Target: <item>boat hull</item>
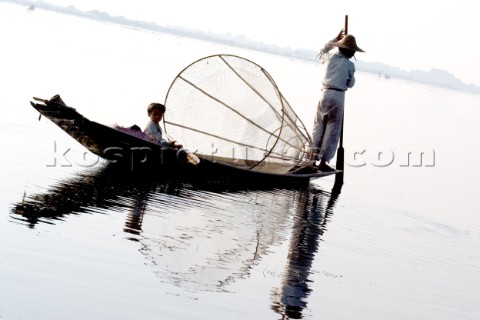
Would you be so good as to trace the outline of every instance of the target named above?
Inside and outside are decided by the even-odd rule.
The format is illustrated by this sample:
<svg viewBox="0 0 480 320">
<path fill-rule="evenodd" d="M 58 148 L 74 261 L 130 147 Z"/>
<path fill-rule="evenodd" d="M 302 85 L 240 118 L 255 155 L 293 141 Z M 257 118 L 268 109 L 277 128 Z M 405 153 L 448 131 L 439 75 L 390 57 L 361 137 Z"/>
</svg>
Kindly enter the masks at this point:
<svg viewBox="0 0 480 320">
<path fill-rule="evenodd" d="M 230 183 L 280 186 L 289 185 L 308 184 L 310 179 L 326 176 L 333 173 L 316 172 L 277 174 L 251 170 L 200 157 L 200 163 L 195 165 L 189 162 L 184 151 L 163 146 L 88 119 L 72 108 L 65 105 L 58 95 L 49 100 L 35 98 L 36 102 L 30 103 L 41 115 L 46 117 L 53 122 L 91 152 L 108 161 L 110 165 L 118 166 L 126 173 L 166 176 L 178 179 L 188 179 L 198 183 Z"/>
</svg>

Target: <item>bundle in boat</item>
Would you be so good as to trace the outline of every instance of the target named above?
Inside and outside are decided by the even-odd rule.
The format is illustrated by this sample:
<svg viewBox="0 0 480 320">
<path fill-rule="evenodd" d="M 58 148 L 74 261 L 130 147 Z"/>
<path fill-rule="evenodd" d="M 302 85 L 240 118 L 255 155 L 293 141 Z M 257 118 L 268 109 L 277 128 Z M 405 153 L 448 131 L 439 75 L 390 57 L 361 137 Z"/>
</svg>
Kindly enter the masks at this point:
<svg viewBox="0 0 480 320">
<path fill-rule="evenodd" d="M 202 157 L 212 160 L 256 171 L 284 174 L 295 168 L 305 166 L 308 161 L 308 155 L 311 139 L 305 127 L 281 93 L 274 81 L 265 69 L 247 59 L 232 55 L 215 55 L 200 59 L 187 67 L 175 78 L 168 91 L 165 103 L 168 111 L 164 120 L 165 132 L 176 139 Z"/>
</svg>

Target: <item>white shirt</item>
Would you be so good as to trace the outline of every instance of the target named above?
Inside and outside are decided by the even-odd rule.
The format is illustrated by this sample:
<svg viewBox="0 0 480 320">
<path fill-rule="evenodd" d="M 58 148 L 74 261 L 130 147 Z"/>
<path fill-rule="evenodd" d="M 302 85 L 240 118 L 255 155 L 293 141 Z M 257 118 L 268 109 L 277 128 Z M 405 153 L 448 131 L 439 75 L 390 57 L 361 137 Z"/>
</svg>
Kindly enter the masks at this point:
<svg viewBox="0 0 480 320">
<path fill-rule="evenodd" d="M 169 142 L 162 137 L 162 132 L 161 128 L 158 123 L 156 123 L 151 120 L 149 120 L 144 130 L 144 132 L 150 135 L 154 141 L 163 145 L 170 146 Z"/>
<path fill-rule="evenodd" d="M 325 67 L 325 71 L 324 78 L 322 82 L 323 86 L 327 88 L 333 88 L 345 91 L 349 88 L 353 87 L 355 83 L 354 72 L 355 74 L 355 66 L 351 60 L 338 51 L 332 54 L 328 52 L 333 48 L 332 41 L 329 41 L 320 52 L 319 57 L 320 61 Z"/>
</svg>

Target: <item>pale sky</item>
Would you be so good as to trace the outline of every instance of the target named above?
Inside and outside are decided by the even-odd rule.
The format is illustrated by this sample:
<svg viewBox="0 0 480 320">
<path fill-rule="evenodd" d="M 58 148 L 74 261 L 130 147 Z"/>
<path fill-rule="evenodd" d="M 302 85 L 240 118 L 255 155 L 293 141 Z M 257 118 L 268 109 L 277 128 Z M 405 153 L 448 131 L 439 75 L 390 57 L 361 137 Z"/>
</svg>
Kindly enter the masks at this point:
<svg viewBox="0 0 480 320">
<path fill-rule="evenodd" d="M 357 53 L 358 60 L 382 62 L 406 70 L 418 69 L 422 70 L 441 69 L 451 72 L 462 81 L 480 86 L 480 64 L 478 59 L 480 52 L 480 0 L 442 0 L 432 1 L 410 0 L 395 1 L 365 0 L 322 1 L 304 0 L 243 0 L 239 1 L 217 0 L 178 0 L 170 1 L 146 0 L 43 0 L 49 3 L 66 6 L 71 4 L 82 10 L 90 10 L 95 9 L 115 15 L 121 15 L 131 19 L 150 21 L 160 25 L 180 26 L 218 33 L 231 33 L 235 35 L 243 35 L 250 39 L 286 47 L 319 50 L 324 43 L 334 37 L 344 25 L 344 16 L 349 15 L 349 33 L 357 37 L 357 43 L 366 53 Z"/>
</svg>

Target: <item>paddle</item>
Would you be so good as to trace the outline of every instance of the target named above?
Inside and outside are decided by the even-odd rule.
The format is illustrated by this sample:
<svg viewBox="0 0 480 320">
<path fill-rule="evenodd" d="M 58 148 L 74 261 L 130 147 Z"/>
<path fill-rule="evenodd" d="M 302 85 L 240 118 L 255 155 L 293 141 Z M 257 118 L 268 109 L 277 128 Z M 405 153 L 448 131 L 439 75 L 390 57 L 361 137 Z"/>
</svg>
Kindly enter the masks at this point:
<svg viewBox="0 0 480 320">
<path fill-rule="evenodd" d="M 334 189 L 336 193 L 340 193 L 342 185 L 343 185 L 344 171 L 344 153 L 343 142 L 344 122 L 344 118 L 345 112 L 343 112 L 342 119 L 342 126 L 341 130 L 339 146 L 337 150 L 336 168 L 337 170 L 341 170 L 341 172 L 336 174 L 335 179 L 334 185 L 333 189 Z M 348 33 L 348 15 L 345 15 L 345 19 L 344 34 L 347 35 Z"/>
</svg>

